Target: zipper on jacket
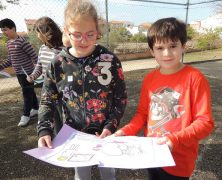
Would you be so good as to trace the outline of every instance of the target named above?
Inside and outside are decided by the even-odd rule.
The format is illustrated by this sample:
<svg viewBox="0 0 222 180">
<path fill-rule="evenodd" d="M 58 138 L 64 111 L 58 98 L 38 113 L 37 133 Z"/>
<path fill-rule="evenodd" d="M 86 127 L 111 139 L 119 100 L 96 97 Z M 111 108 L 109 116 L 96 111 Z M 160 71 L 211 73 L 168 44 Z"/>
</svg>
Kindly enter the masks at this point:
<svg viewBox="0 0 222 180">
<path fill-rule="evenodd" d="M 85 66 L 84 63 L 81 65 L 82 73 L 82 80 L 83 94 L 83 99 L 84 113 L 84 120 L 86 123 L 86 109 L 85 104 L 86 106 L 85 97 L 85 87 L 84 80 L 85 82 L 85 78 L 84 74 L 85 76 L 84 67 Z"/>
</svg>

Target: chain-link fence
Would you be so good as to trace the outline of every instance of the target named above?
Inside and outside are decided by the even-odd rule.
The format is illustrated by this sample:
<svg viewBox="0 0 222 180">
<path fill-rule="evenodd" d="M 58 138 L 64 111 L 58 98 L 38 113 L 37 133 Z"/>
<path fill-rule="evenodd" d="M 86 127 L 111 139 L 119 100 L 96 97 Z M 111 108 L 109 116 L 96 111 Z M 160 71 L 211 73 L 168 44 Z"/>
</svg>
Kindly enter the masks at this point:
<svg viewBox="0 0 222 180">
<path fill-rule="evenodd" d="M 99 24 L 103 35 L 99 42 L 101 44 L 105 46 L 115 53 L 122 60 L 134 60 L 144 58 L 151 58 L 146 39 L 147 31 L 151 24 L 159 18 L 168 17 L 176 17 L 188 23 L 188 34 L 190 39 L 187 45 L 187 52 L 195 52 L 184 57 L 186 58 L 193 59 L 217 59 L 221 58 L 221 38 L 222 16 L 222 8 L 220 4 L 222 1 L 216 0 L 207 1 L 203 0 L 173 0 L 169 2 L 168 0 L 151 1 L 147 0 L 93 0 L 93 2 L 97 8 L 100 19 Z M 63 16 L 64 8 L 68 0 L 0 0 L 0 15 L 1 19 L 6 18 L 10 18 L 16 22 L 18 34 L 27 38 L 35 48 L 37 52 L 41 44 L 33 30 L 33 27 L 36 20 L 42 16 L 50 16 L 62 29 L 64 24 Z M 6 39 L 0 34 L 0 63 L 6 59 L 7 59 Z M 2 86 L 12 86 L 8 84 L 2 84 Z M 7 70 L 11 73 L 13 73 L 12 69 Z"/>
</svg>

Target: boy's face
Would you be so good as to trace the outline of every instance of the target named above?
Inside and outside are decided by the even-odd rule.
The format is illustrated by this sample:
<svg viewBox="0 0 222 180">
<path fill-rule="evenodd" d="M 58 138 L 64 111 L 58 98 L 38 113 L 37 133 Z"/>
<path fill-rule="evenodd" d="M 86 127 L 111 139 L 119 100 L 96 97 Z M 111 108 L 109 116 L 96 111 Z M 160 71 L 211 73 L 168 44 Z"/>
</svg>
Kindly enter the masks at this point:
<svg viewBox="0 0 222 180">
<path fill-rule="evenodd" d="M 1 28 L 2 33 L 9 39 L 14 39 L 16 32 L 15 33 L 15 28 L 9 29 L 11 28 L 3 27 L 5 28 Z"/>
<path fill-rule="evenodd" d="M 164 40 L 166 41 L 159 42 L 155 42 L 153 48 L 153 50 L 151 50 L 152 55 L 153 55 L 157 62 L 160 66 L 160 69 L 163 74 L 171 74 L 177 72 L 181 67 L 182 66 L 180 61 L 182 57 L 182 55 L 184 51 L 184 47 L 181 43 L 180 40 L 178 40 L 174 42 L 171 40 Z"/>
<path fill-rule="evenodd" d="M 84 16 L 82 17 L 76 18 L 74 22 L 71 23 L 69 27 L 65 28 L 66 35 L 68 36 L 72 47 L 70 50 L 70 53 L 76 57 L 85 57 L 89 55 L 94 51 L 96 42 L 98 35 L 98 34 L 95 21 L 92 18 L 88 16 Z"/>
</svg>

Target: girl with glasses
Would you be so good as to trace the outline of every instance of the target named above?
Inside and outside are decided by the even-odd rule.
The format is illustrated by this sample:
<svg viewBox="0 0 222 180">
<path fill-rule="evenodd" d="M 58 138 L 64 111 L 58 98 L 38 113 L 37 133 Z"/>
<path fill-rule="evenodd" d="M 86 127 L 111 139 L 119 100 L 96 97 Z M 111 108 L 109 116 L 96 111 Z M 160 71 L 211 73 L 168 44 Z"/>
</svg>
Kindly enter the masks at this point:
<svg viewBox="0 0 222 180">
<path fill-rule="evenodd" d="M 104 138 L 115 132 L 123 115 L 126 106 L 127 96 L 123 73 L 121 63 L 117 57 L 107 49 L 96 42 L 100 35 L 98 24 L 98 17 L 95 7 L 89 2 L 85 0 L 70 0 L 65 10 L 65 22 L 64 31 L 69 38 L 71 47 L 64 48 L 60 54 L 52 61 L 47 71 L 43 86 L 39 113 L 38 134 L 39 138 L 38 143 L 39 147 L 47 147 L 52 148 L 51 140 L 53 129 L 53 120 L 51 116 L 55 108 L 55 104 L 61 99 L 65 116 L 64 122 L 75 129 L 87 133 L 96 135 L 100 138 Z M 91 165 L 84 167 L 79 167 L 75 168 L 75 179 L 87 180 L 91 180 Z M 115 180 L 115 170 L 112 168 L 99 168 L 102 180 Z"/>
</svg>

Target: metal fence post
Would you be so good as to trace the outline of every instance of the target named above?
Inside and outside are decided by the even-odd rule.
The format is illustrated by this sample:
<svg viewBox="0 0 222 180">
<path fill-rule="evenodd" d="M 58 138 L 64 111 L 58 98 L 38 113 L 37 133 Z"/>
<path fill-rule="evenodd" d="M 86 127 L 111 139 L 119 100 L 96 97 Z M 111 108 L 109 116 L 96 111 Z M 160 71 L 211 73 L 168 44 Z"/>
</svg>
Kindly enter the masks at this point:
<svg viewBox="0 0 222 180">
<path fill-rule="evenodd" d="M 106 14 L 106 46 L 109 50 L 109 25 L 108 12 L 108 0 L 105 0 L 105 6 L 106 12 L 105 10 Z"/>
<path fill-rule="evenodd" d="M 187 26 L 188 18 L 189 9 L 190 3 L 189 5 L 189 0 L 187 0 L 186 9 L 186 17 L 185 22 Z M 182 64 L 184 60 L 184 53 L 182 56 Z"/>
</svg>

